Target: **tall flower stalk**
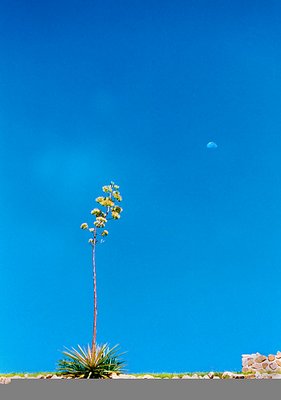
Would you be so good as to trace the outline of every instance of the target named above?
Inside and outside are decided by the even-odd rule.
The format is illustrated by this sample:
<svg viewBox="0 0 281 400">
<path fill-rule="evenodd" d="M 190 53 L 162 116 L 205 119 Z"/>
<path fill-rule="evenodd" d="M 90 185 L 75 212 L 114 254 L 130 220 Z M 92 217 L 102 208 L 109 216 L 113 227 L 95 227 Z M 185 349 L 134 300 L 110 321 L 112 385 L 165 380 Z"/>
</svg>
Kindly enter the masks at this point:
<svg viewBox="0 0 281 400">
<path fill-rule="evenodd" d="M 92 248 L 92 257 L 93 279 L 93 322 L 92 345 L 91 349 L 93 354 L 95 354 L 97 347 L 97 339 L 96 341 L 97 333 L 97 285 L 96 262 L 96 245 L 104 241 L 104 237 L 108 236 L 109 232 L 105 228 L 109 220 L 118 220 L 123 209 L 118 205 L 122 200 L 119 190 L 119 186 L 112 182 L 109 185 L 101 187 L 104 195 L 96 198 L 96 201 L 100 207 L 92 209 L 91 213 L 96 219 L 93 223 L 94 227 L 89 227 L 88 223 L 85 222 L 81 224 L 80 228 L 84 230 L 88 230 L 92 237 L 88 240 Z"/>
</svg>

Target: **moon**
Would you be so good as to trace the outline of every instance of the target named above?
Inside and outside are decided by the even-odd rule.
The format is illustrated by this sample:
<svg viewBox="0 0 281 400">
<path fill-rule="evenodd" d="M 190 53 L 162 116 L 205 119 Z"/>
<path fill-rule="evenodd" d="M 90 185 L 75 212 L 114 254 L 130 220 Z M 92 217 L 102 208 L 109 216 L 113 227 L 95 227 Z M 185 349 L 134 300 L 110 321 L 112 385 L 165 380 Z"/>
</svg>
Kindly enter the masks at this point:
<svg viewBox="0 0 281 400">
<path fill-rule="evenodd" d="M 216 149 L 218 146 L 215 142 L 211 141 L 205 146 L 209 149 Z"/>
</svg>

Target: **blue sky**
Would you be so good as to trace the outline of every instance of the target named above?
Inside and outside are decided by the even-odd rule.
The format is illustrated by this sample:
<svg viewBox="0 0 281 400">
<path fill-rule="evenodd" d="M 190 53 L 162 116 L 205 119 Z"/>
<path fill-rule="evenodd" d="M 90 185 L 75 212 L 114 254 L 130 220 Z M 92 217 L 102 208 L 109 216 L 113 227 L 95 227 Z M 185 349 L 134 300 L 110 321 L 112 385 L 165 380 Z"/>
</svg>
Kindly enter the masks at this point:
<svg viewBox="0 0 281 400">
<path fill-rule="evenodd" d="M 281 89 L 281 11 L 279 2 L 183 1 L 58 1 L 2 1 L 0 7 L 0 143 L 1 295 L 0 372 L 54 370 L 64 346 L 84 345 L 91 341 L 92 325 L 92 291 L 91 254 L 87 234 L 79 229 L 81 222 L 91 222 L 90 212 L 103 185 L 113 180 L 119 184 L 124 199 L 122 219 L 108 227 L 111 236 L 97 250 L 98 306 L 98 342 L 119 346 L 126 354 L 127 369 L 132 372 L 230 370 L 241 370 L 241 354 L 254 352 L 271 353 L 281 350 L 280 336 L 281 189 L 281 115 L 280 111 Z M 206 143 L 214 140 L 219 147 L 208 151 Z"/>
</svg>

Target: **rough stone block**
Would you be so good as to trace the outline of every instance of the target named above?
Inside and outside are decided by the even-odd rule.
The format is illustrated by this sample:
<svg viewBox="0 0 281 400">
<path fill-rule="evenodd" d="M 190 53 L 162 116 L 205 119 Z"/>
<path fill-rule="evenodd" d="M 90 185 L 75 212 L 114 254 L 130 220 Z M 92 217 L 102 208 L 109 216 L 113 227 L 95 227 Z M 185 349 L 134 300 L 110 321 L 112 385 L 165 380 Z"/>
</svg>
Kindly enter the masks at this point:
<svg viewBox="0 0 281 400">
<path fill-rule="evenodd" d="M 269 364 L 269 368 L 272 370 L 276 370 L 278 366 L 276 362 L 273 362 Z"/>
<path fill-rule="evenodd" d="M 265 361 L 266 361 L 267 357 L 262 355 L 260 355 L 256 357 L 255 360 L 256 363 L 261 363 Z"/>
</svg>

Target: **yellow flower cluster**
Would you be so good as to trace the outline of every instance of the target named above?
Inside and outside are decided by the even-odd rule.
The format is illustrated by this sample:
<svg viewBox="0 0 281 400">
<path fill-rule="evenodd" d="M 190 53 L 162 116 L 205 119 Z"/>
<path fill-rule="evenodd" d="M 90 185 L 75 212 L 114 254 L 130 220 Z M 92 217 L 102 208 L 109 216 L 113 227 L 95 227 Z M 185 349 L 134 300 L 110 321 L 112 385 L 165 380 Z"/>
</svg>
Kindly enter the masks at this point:
<svg viewBox="0 0 281 400">
<path fill-rule="evenodd" d="M 107 222 L 106 218 L 102 217 L 96 217 L 96 220 L 101 222 L 106 223 Z"/>
<path fill-rule="evenodd" d="M 101 228 L 99 227 L 104 227 L 107 221 L 106 218 L 102 217 L 96 217 L 96 221 L 94 223 L 95 226 Z"/>
<path fill-rule="evenodd" d="M 112 186 L 110 185 L 108 186 L 103 186 L 102 188 L 103 192 L 108 193 L 112 192 Z"/>
<path fill-rule="evenodd" d="M 120 213 L 124 210 L 122 208 L 118 206 L 114 206 L 113 208 L 112 206 L 112 211 L 119 213 Z"/>
<path fill-rule="evenodd" d="M 114 202 L 109 198 L 108 198 L 104 200 L 103 205 L 107 207 L 107 206 L 110 207 L 114 206 Z"/>
<path fill-rule="evenodd" d="M 114 211 L 112 211 L 112 215 L 111 213 L 113 219 L 119 219 L 120 218 L 120 214 L 118 212 Z"/>
<path fill-rule="evenodd" d="M 92 215 L 94 215 L 98 216 L 102 214 L 101 210 L 97 209 L 99 208 L 94 208 L 91 212 Z"/>
<path fill-rule="evenodd" d="M 109 198 L 105 197 L 100 197 L 96 198 L 96 201 L 101 205 L 106 207 L 110 207 L 114 206 L 114 202 Z"/>
<path fill-rule="evenodd" d="M 101 228 L 105 227 L 105 224 L 104 223 L 99 221 L 95 221 L 94 224 L 97 228 Z"/>
<path fill-rule="evenodd" d="M 112 191 L 114 192 L 112 194 L 115 199 L 119 202 L 123 201 L 122 200 L 122 196 L 121 198 L 120 192 L 116 191 Z"/>
<path fill-rule="evenodd" d="M 114 206 L 113 208 L 112 206 L 112 210 L 111 214 L 113 219 L 120 219 L 120 214 L 123 210 L 122 208 L 118 206 Z"/>
<path fill-rule="evenodd" d="M 103 192 L 108 194 L 106 197 L 100 196 L 96 198 L 96 202 L 103 206 L 107 208 L 106 212 L 103 212 L 100 208 L 95 208 L 91 210 L 91 214 L 95 216 L 96 220 L 94 223 L 95 228 L 89 228 L 87 223 L 82 223 L 80 227 L 81 229 L 88 230 L 94 235 L 94 239 L 89 239 L 89 243 L 96 244 L 95 237 L 96 239 L 97 228 L 105 228 L 107 221 L 106 217 L 110 209 L 112 218 L 116 220 L 120 218 L 120 213 L 124 210 L 115 204 L 115 200 L 121 203 L 122 198 L 118 189 L 120 187 L 113 182 L 111 182 L 110 185 L 104 186 L 102 188 Z M 107 236 L 109 232 L 104 229 L 101 234 L 101 236 Z"/>
</svg>

